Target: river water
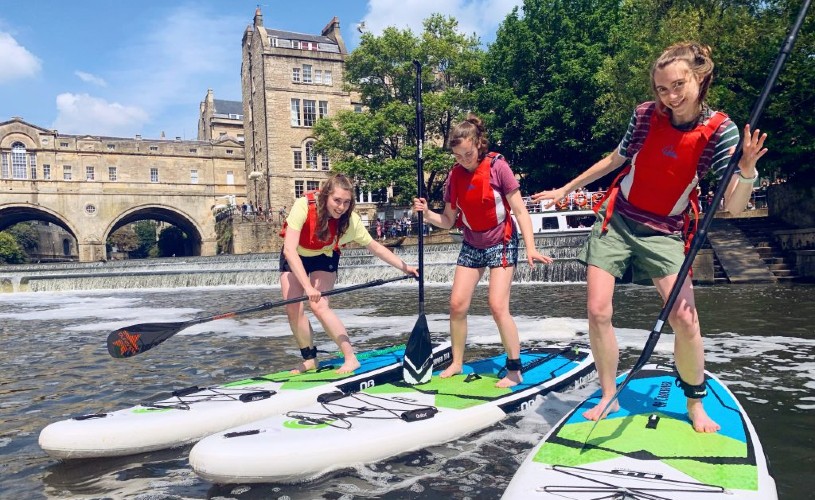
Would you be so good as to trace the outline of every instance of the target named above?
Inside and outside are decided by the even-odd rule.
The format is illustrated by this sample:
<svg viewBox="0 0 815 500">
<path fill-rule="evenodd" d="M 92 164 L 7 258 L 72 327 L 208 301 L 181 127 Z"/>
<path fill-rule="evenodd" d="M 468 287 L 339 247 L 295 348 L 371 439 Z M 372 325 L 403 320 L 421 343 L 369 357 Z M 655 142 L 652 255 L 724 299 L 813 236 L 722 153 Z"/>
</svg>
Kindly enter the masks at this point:
<svg viewBox="0 0 815 500">
<path fill-rule="evenodd" d="M 104 348 L 107 332 L 133 323 L 175 321 L 239 309 L 280 298 L 277 286 L 221 286 L 178 289 L 106 290 L 0 294 L 0 360 L 0 497 L 33 499 L 124 498 L 149 499 L 298 499 L 405 498 L 488 499 L 500 497 L 518 464 L 549 428 L 596 387 L 596 382 L 578 391 L 548 396 L 536 405 L 474 435 L 382 462 L 338 471 L 308 483 L 218 486 L 196 477 L 187 461 L 188 447 L 120 458 L 61 462 L 50 458 L 37 446 L 38 431 L 51 422 L 82 414 L 114 410 L 157 398 L 176 388 L 216 384 L 286 368 L 298 362 L 298 354 L 280 310 L 195 325 L 150 351 L 128 359 L 112 359 Z M 813 445 L 815 438 L 815 310 L 812 285 L 734 285 L 697 288 L 697 299 L 706 340 L 707 368 L 726 382 L 748 412 L 762 440 L 782 499 L 810 498 L 815 488 Z M 359 350 L 404 342 L 417 317 L 416 283 L 402 282 L 335 296 L 333 302 Z M 525 345 L 586 337 L 584 283 L 520 283 L 513 287 L 512 307 Z M 615 320 L 622 351 L 622 369 L 633 364 L 660 310 L 653 288 L 622 284 L 617 291 Z M 471 313 L 468 358 L 500 353 L 500 342 L 486 305 L 486 286 L 477 290 Z M 426 288 L 426 310 L 431 332 L 442 337 L 447 332 L 446 305 L 450 287 L 430 283 Z M 663 362 L 670 358 L 672 336 L 667 328 L 652 359 Z M 318 329 L 318 348 L 331 349 L 332 343 Z M 291 453 L 320 453 L 304 448 Z"/>
</svg>

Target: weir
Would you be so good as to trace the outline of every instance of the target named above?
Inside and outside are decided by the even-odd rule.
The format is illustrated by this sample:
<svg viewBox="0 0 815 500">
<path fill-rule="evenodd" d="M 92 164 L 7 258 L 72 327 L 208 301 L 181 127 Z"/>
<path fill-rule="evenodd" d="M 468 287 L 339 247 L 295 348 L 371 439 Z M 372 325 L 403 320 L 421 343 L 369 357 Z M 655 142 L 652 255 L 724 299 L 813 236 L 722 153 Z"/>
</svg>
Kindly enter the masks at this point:
<svg viewBox="0 0 815 500">
<path fill-rule="evenodd" d="M 79 262 L 11 265 L 0 268 L 0 292 L 55 291 L 135 288 L 167 288 L 234 285 L 239 286 L 277 285 L 279 280 L 279 253 L 259 253 L 254 254 L 130 260 L 84 263 Z M 536 237 L 536 244 L 539 251 L 554 258 L 554 263 L 547 265 L 539 264 L 533 269 L 526 264 L 526 252 L 521 241 L 520 261 L 515 274 L 515 282 L 585 282 L 586 268 L 575 259 L 587 235 L 574 235 L 549 235 Z M 355 284 L 399 275 L 399 271 L 383 263 L 363 248 L 346 248 L 343 252 L 337 284 Z M 425 283 L 452 283 L 460 243 L 424 245 Z M 414 265 L 418 262 L 417 246 L 403 246 L 392 250 L 404 260 Z M 488 282 L 488 272 L 481 281 Z"/>
</svg>

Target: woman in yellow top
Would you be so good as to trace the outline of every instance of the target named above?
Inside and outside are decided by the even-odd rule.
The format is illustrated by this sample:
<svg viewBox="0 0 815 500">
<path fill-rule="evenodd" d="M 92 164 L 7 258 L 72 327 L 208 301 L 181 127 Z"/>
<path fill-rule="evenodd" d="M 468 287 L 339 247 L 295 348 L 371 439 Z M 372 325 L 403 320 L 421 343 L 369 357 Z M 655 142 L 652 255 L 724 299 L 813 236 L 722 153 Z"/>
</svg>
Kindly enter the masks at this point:
<svg viewBox="0 0 815 500">
<path fill-rule="evenodd" d="M 296 200 L 287 218 L 284 230 L 284 245 L 280 260 L 280 280 L 283 298 L 288 299 L 305 295 L 309 296 L 309 306 L 327 333 L 336 343 L 344 356 L 344 363 L 336 372 L 341 373 L 350 373 L 360 366 L 349 340 L 345 327 L 329 306 L 329 299 L 320 295 L 332 289 L 336 280 L 341 246 L 353 242 L 365 247 L 374 255 L 386 263 L 408 274 L 418 276 L 418 269 L 408 265 L 384 246 L 373 240 L 355 210 L 353 183 L 343 174 L 332 174 L 323 184 L 319 191 L 311 192 Z M 304 302 L 297 302 L 286 306 L 288 320 L 304 361 L 292 372 L 302 372 L 316 368 L 316 349 L 313 342 L 313 330 L 305 313 Z"/>
</svg>

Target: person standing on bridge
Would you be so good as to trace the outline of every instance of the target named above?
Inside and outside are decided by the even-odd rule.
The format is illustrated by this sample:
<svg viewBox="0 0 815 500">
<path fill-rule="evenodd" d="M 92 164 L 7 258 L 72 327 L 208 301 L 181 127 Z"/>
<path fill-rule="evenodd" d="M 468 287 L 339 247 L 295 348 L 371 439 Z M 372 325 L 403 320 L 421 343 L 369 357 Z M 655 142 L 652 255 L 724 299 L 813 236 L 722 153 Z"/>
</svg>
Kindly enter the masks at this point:
<svg viewBox="0 0 815 500">
<path fill-rule="evenodd" d="M 376 257 L 407 274 L 418 276 L 418 269 L 407 264 L 385 247 L 373 239 L 362 222 L 360 217 L 355 211 L 354 185 L 344 174 L 334 173 L 324 182 L 320 190 L 310 192 L 295 201 L 280 234 L 284 237 L 283 251 L 280 256 L 280 280 L 283 299 L 288 299 L 306 295 L 312 312 L 343 354 L 345 363 L 336 371 L 342 373 L 352 372 L 360 366 L 350 342 L 346 329 L 335 313 L 329 308 L 329 299 L 321 294 L 334 288 L 340 256 L 340 247 L 353 242 L 365 247 Z M 304 359 L 292 372 L 297 373 L 315 369 L 317 349 L 314 345 L 314 332 L 306 315 L 303 301 L 285 306 L 290 327 Z"/>
<path fill-rule="evenodd" d="M 590 340 L 602 391 L 599 403 L 582 415 L 594 422 L 606 416 L 600 414 L 616 393 L 615 379 L 620 355 L 612 323 L 612 301 L 616 278 L 621 278 L 628 266 L 633 266 L 635 280 L 650 279 L 665 302 L 676 281 L 689 243 L 690 226 L 698 216 L 697 184 L 711 169 L 721 177 L 739 140 L 738 127 L 723 113 L 710 110 L 705 101 L 714 70 L 710 47 L 687 41 L 670 46 L 657 59 L 651 68 L 651 87 L 656 101 L 643 103 L 635 109 L 626 133 L 617 149 L 562 187 L 532 195 L 534 201 L 548 200 L 547 209 L 579 187 L 584 186 L 631 162 L 617 177 L 597 208 L 598 218 L 579 258 L 587 265 L 587 306 Z M 668 320 L 675 334 L 674 352 L 679 384 L 686 397 L 689 418 L 696 432 L 717 432 L 721 427 L 704 411 L 702 399 L 707 393 L 704 378 L 704 351 L 691 280 L 686 278 Z M 729 183 L 725 192 L 725 210 L 738 214 L 746 208 L 758 172 L 755 164 L 768 151 L 763 146 L 767 136 L 744 127 L 742 156 L 733 178 L 719 180 Z M 608 412 L 618 411 L 619 405 L 616 401 Z"/>
<path fill-rule="evenodd" d="M 467 119 L 454 127 L 450 134 L 449 143 L 456 161 L 446 183 L 444 193 L 444 211 L 440 213 L 430 211 L 425 198 L 414 198 L 414 212 L 424 212 L 426 221 L 445 230 L 458 223 L 463 228 L 463 241 L 454 275 L 450 301 L 450 326 L 453 357 L 451 365 L 440 374 L 441 378 L 447 378 L 462 372 L 467 330 L 467 315 L 476 286 L 486 269 L 490 268 L 488 299 L 490 310 L 498 328 L 507 355 L 506 376 L 497 382 L 497 387 L 512 387 L 523 381 L 520 357 L 520 343 L 517 327 L 510 313 L 509 302 L 513 274 L 518 261 L 518 229 L 510 214 L 510 208 L 517 219 L 525 244 L 528 264 L 533 267 L 536 261 L 550 264 L 554 259 L 539 253 L 536 249 L 531 220 L 520 192 L 519 184 L 506 160 L 500 154 L 488 152 L 487 132 L 480 118 L 471 114 Z"/>
</svg>

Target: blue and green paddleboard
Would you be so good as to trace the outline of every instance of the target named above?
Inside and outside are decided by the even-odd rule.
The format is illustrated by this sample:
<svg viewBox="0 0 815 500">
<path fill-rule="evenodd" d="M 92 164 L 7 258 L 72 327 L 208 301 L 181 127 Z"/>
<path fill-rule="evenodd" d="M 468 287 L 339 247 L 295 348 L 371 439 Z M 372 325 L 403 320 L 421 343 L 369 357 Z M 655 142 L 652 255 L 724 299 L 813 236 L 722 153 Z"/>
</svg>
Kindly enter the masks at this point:
<svg viewBox="0 0 815 500">
<path fill-rule="evenodd" d="M 708 394 L 703 400 L 706 412 L 721 426 L 720 432 L 708 434 L 695 432 L 688 418 L 684 393 L 675 384 L 676 377 L 671 366 L 646 365 L 631 380 L 619 396 L 620 410 L 601 420 L 589 435 L 594 422 L 586 420 L 581 414 L 598 403 L 599 391 L 585 401 L 558 423 L 531 452 L 512 479 L 503 498 L 524 500 L 549 498 L 587 500 L 602 499 L 661 500 L 738 499 L 771 500 L 778 499 L 775 484 L 769 473 L 763 450 L 750 420 L 732 393 L 713 375 L 706 373 Z"/>
<path fill-rule="evenodd" d="M 404 383 L 377 384 L 354 394 L 330 393 L 322 394 L 313 405 L 206 437 L 194 446 L 190 454 L 190 463 L 196 473 L 206 479 L 219 483 L 285 482 L 301 481 L 337 469 L 382 460 L 399 454 L 450 441 L 485 428 L 501 420 L 511 411 L 528 407 L 537 396 L 579 385 L 595 369 L 590 350 L 574 345 L 524 350 L 520 356 L 524 366 L 523 383 L 511 388 L 498 388 L 494 386 L 501 377 L 507 356 L 502 355 L 465 364 L 463 373 L 442 380 L 436 371 L 428 384 L 408 385 Z"/>
<path fill-rule="evenodd" d="M 39 446 L 53 457 L 65 459 L 119 456 L 145 452 L 192 443 L 207 435 L 313 403 L 318 395 L 328 391 L 351 392 L 399 379 L 402 374 L 402 362 L 406 345 L 398 345 L 357 353 L 361 366 L 352 373 L 338 374 L 335 369 L 343 363 L 342 358 L 331 358 L 320 362 L 318 370 L 295 375 L 287 371 L 268 374 L 211 387 L 192 387 L 174 391 L 167 398 L 111 412 L 84 415 L 53 423 L 40 432 Z M 451 355 L 449 342 L 433 345 L 434 364 L 439 367 L 449 363 Z"/>
</svg>

